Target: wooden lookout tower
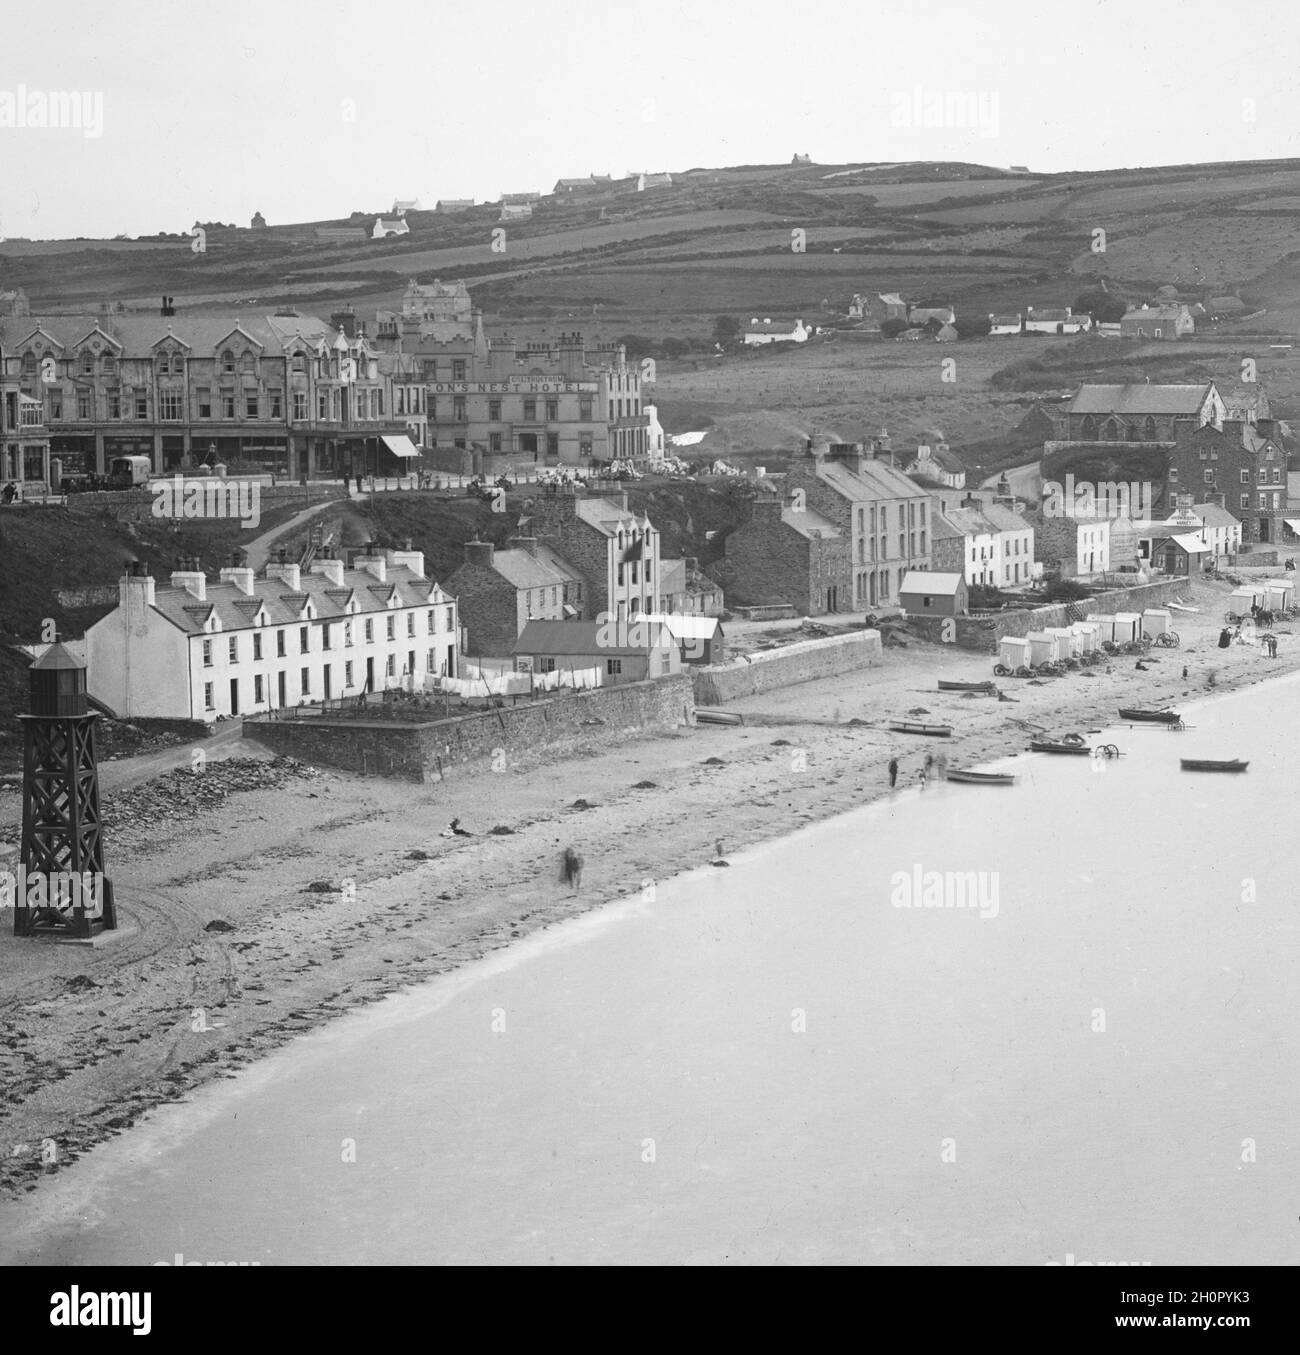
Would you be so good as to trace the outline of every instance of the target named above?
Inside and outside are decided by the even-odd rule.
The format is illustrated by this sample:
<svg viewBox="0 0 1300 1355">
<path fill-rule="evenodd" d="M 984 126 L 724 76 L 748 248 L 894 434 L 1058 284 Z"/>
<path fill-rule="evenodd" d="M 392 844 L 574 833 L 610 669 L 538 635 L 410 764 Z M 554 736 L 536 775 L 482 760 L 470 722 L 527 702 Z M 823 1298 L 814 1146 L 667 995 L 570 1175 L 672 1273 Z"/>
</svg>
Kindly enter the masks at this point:
<svg viewBox="0 0 1300 1355">
<path fill-rule="evenodd" d="M 94 733 L 97 715 L 88 710 L 85 665 L 56 640 L 30 668 L 30 713 L 20 717 L 24 733 L 23 811 L 20 863 L 22 885 L 15 899 L 15 936 L 48 936 L 87 939 L 117 926 L 111 883 L 105 878 Z"/>
</svg>

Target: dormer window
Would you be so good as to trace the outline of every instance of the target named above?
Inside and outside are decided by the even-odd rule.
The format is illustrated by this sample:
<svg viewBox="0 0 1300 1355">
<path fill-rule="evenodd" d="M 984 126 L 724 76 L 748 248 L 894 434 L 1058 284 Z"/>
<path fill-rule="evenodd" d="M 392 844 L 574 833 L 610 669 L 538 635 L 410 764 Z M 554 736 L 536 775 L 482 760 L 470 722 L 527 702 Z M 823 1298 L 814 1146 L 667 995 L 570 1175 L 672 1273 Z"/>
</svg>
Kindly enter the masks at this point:
<svg viewBox="0 0 1300 1355">
<path fill-rule="evenodd" d="M 116 363 L 116 359 L 114 355 L 110 353 L 105 353 L 102 360 L 102 371 L 104 376 L 109 377 L 115 377 L 117 373 Z"/>
<path fill-rule="evenodd" d="M 81 371 L 83 375 L 89 375 L 93 374 L 94 366 L 94 354 L 88 349 L 81 352 L 80 365 Z"/>
<path fill-rule="evenodd" d="M 306 373 L 306 363 L 305 354 L 298 352 L 293 355 L 292 362 L 292 370 L 297 373 Z"/>
<path fill-rule="evenodd" d="M 37 373 L 38 366 L 36 357 L 33 352 L 28 351 L 23 356 L 21 362 L 21 376 L 25 379 L 34 379 Z"/>
<path fill-rule="evenodd" d="M 169 374 L 169 360 L 168 356 L 165 352 L 159 355 L 158 364 L 158 373 L 165 376 Z"/>
<path fill-rule="evenodd" d="M 245 352 L 242 357 L 240 365 L 241 371 L 244 375 L 253 375 L 255 372 L 255 358 L 251 352 Z"/>
<path fill-rule="evenodd" d="M 227 349 L 221 355 L 221 362 L 223 374 L 232 374 L 236 371 L 235 362 L 235 357 L 232 351 Z"/>
</svg>

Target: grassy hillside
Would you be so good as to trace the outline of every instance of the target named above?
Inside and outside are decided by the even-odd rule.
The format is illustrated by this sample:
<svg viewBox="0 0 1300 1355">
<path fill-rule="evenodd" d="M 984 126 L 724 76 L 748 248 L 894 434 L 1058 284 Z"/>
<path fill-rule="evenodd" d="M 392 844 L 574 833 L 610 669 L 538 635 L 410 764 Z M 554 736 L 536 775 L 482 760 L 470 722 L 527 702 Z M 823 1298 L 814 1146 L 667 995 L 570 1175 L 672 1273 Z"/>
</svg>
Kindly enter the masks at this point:
<svg viewBox="0 0 1300 1355">
<path fill-rule="evenodd" d="M 1293 225 L 1300 194 L 1300 161 L 1278 161 L 1039 175 L 957 164 L 753 166 L 685 171 L 668 187 L 638 193 L 616 189 L 585 200 L 543 198 L 530 221 L 506 224 L 503 249 L 492 247 L 498 209 L 487 205 L 462 214 L 410 213 L 410 235 L 381 241 L 364 239 L 359 221 L 355 243 L 305 243 L 303 229 L 213 232 L 206 254 L 192 254 L 187 239 L 0 243 L 0 283 L 25 288 L 37 309 L 85 308 L 107 298 L 150 308 L 164 291 L 175 296 L 180 309 L 239 303 L 261 307 L 288 300 L 323 311 L 346 299 L 363 311 L 391 304 L 408 278 L 459 277 L 470 282 L 491 323 L 547 325 L 572 319 L 597 338 L 628 332 L 702 334 L 718 311 L 842 315 L 853 292 L 899 291 L 943 297 L 961 312 L 1069 302 L 1098 276 L 1140 295 L 1168 282 L 1194 296 L 1234 291 L 1269 309 L 1269 326 L 1300 327 L 1300 240 Z M 805 252 L 791 252 L 791 230 L 806 232 Z M 1098 229 L 1105 231 L 1105 251 L 1093 250 Z"/>
</svg>

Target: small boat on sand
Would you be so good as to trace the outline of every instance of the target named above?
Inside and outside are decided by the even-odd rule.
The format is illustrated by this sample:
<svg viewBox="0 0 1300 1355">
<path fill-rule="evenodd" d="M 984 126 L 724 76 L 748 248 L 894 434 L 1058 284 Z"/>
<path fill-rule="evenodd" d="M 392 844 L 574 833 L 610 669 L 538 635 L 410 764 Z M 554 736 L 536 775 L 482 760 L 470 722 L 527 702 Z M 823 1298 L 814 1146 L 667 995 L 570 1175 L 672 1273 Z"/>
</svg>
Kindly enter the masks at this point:
<svg viewBox="0 0 1300 1355">
<path fill-rule="evenodd" d="M 1014 785 L 1017 779 L 1015 774 L 984 772 L 961 769 L 949 769 L 945 780 L 973 784 L 1004 785 Z"/>
<path fill-rule="evenodd" d="M 972 682 L 947 680 L 938 680 L 938 691 L 951 691 L 992 692 L 995 688 L 995 684 L 991 681 Z"/>
<path fill-rule="evenodd" d="M 1249 761 L 1239 760 L 1187 759 L 1180 759 L 1181 770 L 1194 771 L 1245 772 L 1249 764 Z"/>
<path fill-rule="evenodd" d="M 1119 715 L 1121 719 L 1139 722 L 1146 722 L 1170 724 L 1175 724 L 1181 722 L 1181 717 L 1178 712 L 1167 710 L 1157 710 L 1138 708 L 1119 708 Z"/>
<path fill-rule="evenodd" d="M 949 725 L 933 724 L 914 722 L 891 722 L 889 726 L 890 730 L 895 732 L 930 736 L 937 737 L 950 737 L 953 732 L 953 727 Z"/>
<path fill-rule="evenodd" d="M 1031 741 L 1030 747 L 1031 751 L 1058 754 L 1067 754 L 1091 756 L 1092 750 L 1086 743 L 1080 742 L 1059 741 L 1042 739 Z"/>
</svg>

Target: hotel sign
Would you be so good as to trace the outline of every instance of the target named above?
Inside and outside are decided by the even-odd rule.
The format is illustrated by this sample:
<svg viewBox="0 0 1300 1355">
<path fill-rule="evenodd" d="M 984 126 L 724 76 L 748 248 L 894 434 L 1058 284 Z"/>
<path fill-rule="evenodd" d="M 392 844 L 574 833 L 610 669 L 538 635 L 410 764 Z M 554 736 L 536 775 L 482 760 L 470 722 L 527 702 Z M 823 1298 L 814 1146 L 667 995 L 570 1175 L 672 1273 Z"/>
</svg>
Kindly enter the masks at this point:
<svg viewBox="0 0 1300 1355">
<path fill-rule="evenodd" d="M 516 380 L 499 382 L 438 382 L 429 384 L 427 389 L 436 394 L 515 394 L 519 393 L 554 394 L 598 392 L 598 383 L 560 380 Z"/>
</svg>

